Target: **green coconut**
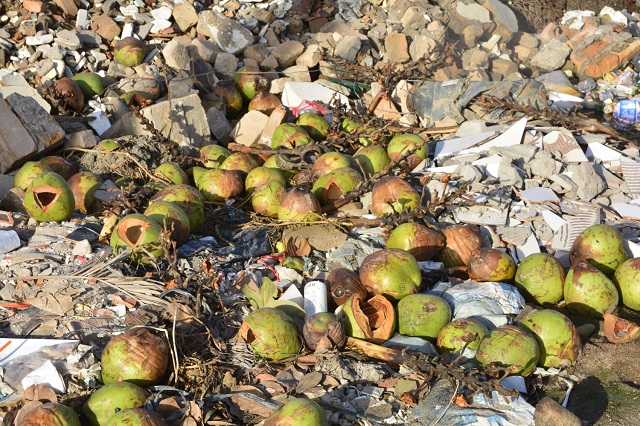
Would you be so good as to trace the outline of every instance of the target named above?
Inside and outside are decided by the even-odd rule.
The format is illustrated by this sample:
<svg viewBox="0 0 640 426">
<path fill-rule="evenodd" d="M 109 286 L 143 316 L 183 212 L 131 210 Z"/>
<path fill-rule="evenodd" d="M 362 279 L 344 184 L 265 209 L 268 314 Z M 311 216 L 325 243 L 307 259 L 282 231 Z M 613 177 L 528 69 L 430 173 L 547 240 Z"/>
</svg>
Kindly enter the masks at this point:
<svg viewBox="0 0 640 426">
<path fill-rule="evenodd" d="M 266 183 L 274 181 L 280 182 L 284 186 L 286 183 L 285 179 L 281 172 L 277 169 L 265 167 L 257 167 L 248 173 L 244 183 L 245 189 L 248 195 L 252 194 L 256 188 Z"/>
<path fill-rule="evenodd" d="M 72 79 L 79 87 L 83 93 L 83 94 L 86 99 L 90 99 L 99 94 L 104 90 L 104 83 L 102 78 L 99 74 L 92 72 L 84 72 L 74 75 Z"/>
<path fill-rule="evenodd" d="M 567 273 L 564 285 L 564 297 L 568 311 L 575 315 L 593 318 L 602 318 L 603 313 L 613 313 L 618 305 L 619 299 L 619 295 L 615 286 L 607 276 L 598 269 L 585 261 L 579 261 L 574 264 Z"/>
<path fill-rule="evenodd" d="M 485 368 L 490 364 L 501 370 L 509 371 L 509 375 L 529 376 L 536 368 L 540 354 L 538 344 L 535 338 L 528 332 L 516 326 L 505 325 L 496 328 L 490 331 L 488 335 L 480 342 L 476 355 L 476 359 L 480 366 Z"/>
<path fill-rule="evenodd" d="M 376 294 L 382 294 L 393 300 L 398 301 L 405 297 L 418 291 L 422 283 L 422 279 L 419 267 L 415 258 L 409 253 L 403 250 L 397 249 L 384 249 L 373 253 L 364 258 L 359 270 L 359 275 L 363 285 L 370 292 Z"/>
<path fill-rule="evenodd" d="M 154 176 L 174 185 L 186 184 L 190 183 L 186 174 L 178 164 L 174 163 L 163 163 L 154 170 Z"/>
<path fill-rule="evenodd" d="M 301 344 L 297 329 L 293 319 L 281 310 L 274 308 L 261 308 L 252 312 L 246 317 L 239 330 L 239 334 L 253 349 L 258 356 L 268 359 L 275 360 L 279 360 L 292 357 L 298 354 L 301 348 Z"/>
<path fill-rule="evenodd" d="M 565 270 L 561 263 L 553 256 L 546 253 L 536 253 L 528 256 L 519 262 L 515 277 L 515 285 L 528 302 L 535 302 L 541 305 L 554 304 L 558 303 L 563 298 L 565 275 Z"/>
<path fill-rule="evenodd" d="M 244 153 L 240 152 L 234 152 L 227 158 L 224 161 L 220 166 L 220 169 L 228 170 L 237 171 L 244 173 L 248 173 L 259 166 L 258 162 L 249 154 Z"/>
<path fill-rule="evenodd" d="M 75 202 L 72 190 L 64 178 L 53 172 L 47 172 L 34 178 L 26 191 L 24 199 L 24 206 L 26 210 L 33 219 L 42 222 L 51 222 L 64 221 L 70 219 L 73 213 L 75 206 Z"/>
<path fill-rule="evenodd" d="M 427 143 L 420 135 L 408 133 L 403 133 L 392 138 L 387 147 L 387 153 L 392 161 L 393 161 L 409 152 L 413 152 L 406 159 L 410 168 L 416 168 L 421 162 L 427 158 L 428 150 Z"/>
<path fill-rule="evenodd" d="M 189 218 L 190 228 L 190 232 L 194 234 L 200 231 L 204 225 L 204 199 L 202 194 L 194 187 L 187 185 L 173 185 L 161 190 L 151 198 L 151 201 L 160 200 L 173 202 L 183 209 Z"/>
<path fill-rule="evenodd" d="M 35 177 L 39 176 L 45 173 L 53 171 L 49 166 L 43 163 L 34 161 L 28 161 L 17 172 L 14 177 L 14 187 L 27 191 L 26 190 L 29 186 Z"/>
<path fill-rule="evenodd" d="M 518 325 L 532 334 L 538 343 L 540 351 L 538 365 L 546 368 L 567 367 L 575 362 L 581 349 L 581 341 L 577 330 L 571 320 L 561 313 L 553 310 L 540 310 L 530 314 L 520 321 Z"/>
<path fill-rule="evenodd" d="M 410 294 L 400 300 L 397 306 L 398 316 L 398 332 L 403 335 L 420 337 L 435 343 L 442 328 L 450 322 L 452 314 L 451 308 L 447 301 L 440 297 L 435 295 L 423 294 Z"/>
<path fill-rule="evenodd" d="M 298 147 L 310 145 L 314 144 L 314 141 L 302 127 L 291 123 L 283 123 L 274 130 L 271 141 L 271 148 L 275 149 L 279 147 L 291 149 Z"/>
<path fill-rule="evenodd" d="M 145 265 L 150 263 L 154 257 L 162 257 L 164 252 L 160 244 L 160 236 L 162 229 L 155 221 L 141 214 L 130 214 L 121 218 L 111 235 L 110 244 L 116 253 L 126 249 L 131 249 L 131 260 L 139 263 Z"/>
<path fill-rule="evenodd" d="M 391 161 L 384 147 L 380 145 L 373 145 L 360 148 L 353 156 L 368 177 L 380 172 L 390 165 Z"/>
<path fill-rule="evenodd" d="M 414 222 L 402 224 L 393 229 L 386 242 L 386 248 L 395 248 L 405 250 L 412 254 L 418 261 L 425 261 L 430 259 L 440 251 L 445 246 L 446 241 L 443 233 Z"/>
<path fill-rule="evenodd" d="M 323 117 L 317 114 L 310 112 L 305 112 L 300 114 L 295 124 L 301 127 L 316 141 L 322 141 L 326 139 L 329 133 L 330 123 Z"/>
<path fill-rule="evenodd" d="M 332 171 L 340 168 L 351 167 L 357 170 L 354 166 L 358 165 L 353 163 L 356 161 L 351 156 L 333 151 L 321 155 L 314 163 L 311 169 L 311 174 L 313 179 L 317 179 Z"/>
<path fill-rule="evenodd" d="M 142 408 L 131 408 L 129 409 L 125 409 L 115 414 L 107 421 L 106 426 L 166 426 L 167 423 L 164 420 L 160 415 L 152 411 Z"/>
<path fill-rule="evenodd" d="M 282 198 L 286 193 L 286 186 L 282 183 L 278 181 L 270 181 L 256 188 L 251 195 L 251 201 L 253 210 L 259 214 L 268 217 L 277 217 L 280 204 Z"/>
<path fill-rule="evenodd" d="M 436 343 L 438 351 L 442 354 L 446 352 L 457 356 L 465 347 L 469 350 L 463 353 L 463 357 L 472 353 L 474 357 L 481 341 L 489 332 L 486 326 L 477 320 L 470 318 L 460 318 L 446 324 L 439 332 Z"/>
<path fill-rule="evenodd" d="M 156 200 L 151 202 L 143 214 L 171 233 L 171 238 L 179 246 L 187 242 L 190 234 L 190 226 L 189 219 L 183 209 L 176 204 L 172 202 L 160 200 Z"/>
<path fill-rule="evenodd" d="M 243 181 L 240 173 L 234 170 L 226 170 L 221 168 L 219 169 L 211 169 L 202 175 L 198 182 L 198 188 L 202 194 L 205 200 L 212 202 L 223 202 L 229 199 L 241 196 L 244 191 Z"/>
<path fill-rule="evenodd" d="M 117 63 L 127 67 L 135 67 L 143 63 L 145 55 L 145 48 L 143 42 L 134 37 L 126 37 L 116 44 L 114 51 L 114 58 Z"/>
<path fill-rule="evenodd" d="M 245 100 L 250 100 L 254 98 L 257 93 L 269 91 L 270 81 L 268 77 L 256 67 L 250 66 L 244 66 L 237 70 L 233 80 L 236 87 L 240 92 Z"/>
<path fill-rule="evenodd" d="M 219 168 L 222 163 L 231 155 L 231 152 L 222 146 L 214 144 L 209 144 L 211 145 L 206 145 L 200 148 L 199 152 L 200 158 L 203 162 L 203 166 L 207 168 Z"/>
<path fill-rule="evenodd" d="M 627 260 L 629 257 L 624 247 L 624 239 L 620 232 L 615 228 L 609 225 L 603 224 L 591 226 L 585 230 L 575 239 L 570 252 L 570 259 L 572 264 L 582 260 L 586 261 L 597 268 L 610 278 L 613 274 L 617 267 Z"/>
<path fill-rule="evenodd" d="M 629 308 L 640 312 L 640 258 L 634 258 L 626 261 L 616 269 L 614 276 L 614 281 L 619 291 L 622 303 Z"/>
<path fill-rule="evenodd" d="M 82 413 L 90 426 L 105 426 L 112 416 L 123 410 L 142 407 L 149 395 L 147 391 L 141 387 L 129 382 L 119 382 L 106 385 L 95 391 L 91 395 L 82 407 Z"/>
<path fill-rule="evenodd" d="M 289 401 L 265 420 L 263 426 L 329 426 L 325 410 L 320 405 L 313 401 L 305 398 L 296 398 Z"/>
<path fill-rule="evenodd" d="M 381 217 L 388 214 L 403 213 L 407 211 L 412 211 L 420 206 L 420 194 L 408 183 L 404 179 L 394 176 L 386 176 L 375 183 L 372 190 L 371 209 L 376 216 Z"/>
</svg>

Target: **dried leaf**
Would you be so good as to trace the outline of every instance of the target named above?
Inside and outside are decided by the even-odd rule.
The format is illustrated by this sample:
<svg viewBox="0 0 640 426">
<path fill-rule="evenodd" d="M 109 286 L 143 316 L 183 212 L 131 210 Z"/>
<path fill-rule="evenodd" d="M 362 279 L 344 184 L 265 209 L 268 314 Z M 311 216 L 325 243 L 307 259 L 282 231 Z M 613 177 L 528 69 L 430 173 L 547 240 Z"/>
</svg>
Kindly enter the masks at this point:
<svg viewBox="0 0 640 426">
<path fill-rule="evenodd" d="M 306 238 L 298 237 L 294 237 L 288 239 L 286 243 L 286 250 L 289 255 L 298 256 L 308 256 L 311 252 L 311 246 Z"/>
<path fill-rule="evenodd" d="M 317 386 L 322 382 L 323 376 L 321 372 L 314 371 L 303 376 L 296 386 L 295 391 L 298 394 L 302 394 L 306 392 L 310 389 Z"/>
</svg>

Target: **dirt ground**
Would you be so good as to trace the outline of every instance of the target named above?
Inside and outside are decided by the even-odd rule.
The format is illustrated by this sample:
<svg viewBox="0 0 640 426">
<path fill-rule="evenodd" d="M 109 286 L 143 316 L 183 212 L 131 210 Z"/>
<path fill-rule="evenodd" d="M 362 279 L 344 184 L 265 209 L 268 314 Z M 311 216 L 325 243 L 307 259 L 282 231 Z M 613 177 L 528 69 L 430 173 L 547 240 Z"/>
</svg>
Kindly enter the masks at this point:
<svg viewBox="0 0 640 426">
<path fill-rule="evenodd" d="M 601 324 L 596 323 L 596 329 L 587 343 L 583 346 L 583 351 L 572 371 L 580 380 L 571 393 L 567 407 L 582 420 L 584 425 L 612 425 L 627 426 L 640 424 L 640 339 L 630 343 L 616 345 L 606 341 L 598 329 Z M 546 394 L 561 402 L 565 394 L 564 390 L 551 386 L 546 390 Z M 640 319 L 640 313 L 618 312 L 618 314 L 637 323 Z M 572 318 L 578 326 L 581 321 L 576 318 Z"/>
</svg>

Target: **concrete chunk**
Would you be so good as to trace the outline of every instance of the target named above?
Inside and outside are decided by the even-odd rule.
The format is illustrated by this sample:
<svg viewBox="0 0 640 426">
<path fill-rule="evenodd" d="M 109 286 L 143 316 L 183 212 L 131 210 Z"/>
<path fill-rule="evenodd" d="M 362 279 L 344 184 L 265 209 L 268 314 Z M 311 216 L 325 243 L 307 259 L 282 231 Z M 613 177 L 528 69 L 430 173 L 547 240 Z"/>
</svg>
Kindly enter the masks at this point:
<svg viewBox="0 0 640 426">
<path fill-rule="evenodd" d="M 253 110 L 244 115 L 238 122 L 231 133 L 231 137 L 238 143 L 244 145 L 249 146 L 260 140 L 261 133 L 266 126 L 269 119 L 268 116 L 259 111 Z"/>
<path fill-rule="evenodd" d="M 44 153 L 58 146 L 62 143 L 65 134 L 63 129 L 35 99 L 16 93 L 14 93 L 6 98 L 8 104 L 27 130 L 35 142 L 39 153 Z"/>
</svg>

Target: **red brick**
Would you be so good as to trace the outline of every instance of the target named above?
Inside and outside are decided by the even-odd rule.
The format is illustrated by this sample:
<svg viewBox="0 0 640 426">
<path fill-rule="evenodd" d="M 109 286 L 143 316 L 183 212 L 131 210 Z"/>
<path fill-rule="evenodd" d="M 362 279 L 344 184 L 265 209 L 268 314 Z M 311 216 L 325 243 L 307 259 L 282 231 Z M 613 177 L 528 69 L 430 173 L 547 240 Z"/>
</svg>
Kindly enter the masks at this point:
<svg viewBox="0 0 640 426">
<path fill-rule="evenodd" d="M 594 79 L 602 77 L 604 74 L 617 68 L 620 63 L 618 55 L 611 52 L 606 52 L 583 64 L 582 67 L 578 67 L 578 73 L 584 76 L 594 78 Z"/>
<path fill-rule="evenodd" d="M 635 38 L 617 46 L 612 49 L 612 52 L 618 55 L 621 64 L 625 63 L 633 59 L 640 51 L 640 39 Z"/>
<path fill-rule="evenodd" d="M 103 38 L 108 41 L 112 41 L 114 38 L 120 34 L 121 30 L 118 24 L 110 17 L 107 15 L 103 14 L 94 18 L 92 23 L 91 28 L 95 31 Z"/>
<path fill-rule="evenodd" d="M 22 5 L 27 11 L 34 13 L 40 13 L 46 10 L 46 6 L 44 2 L 40 1 L 30 0 L 23 0 Z"/>
<path fill-rule="evenodd" d="M 580 73 L 585 64 L 591 60 L 596 57 L 604 51 L 610 50 L 611 45 L 608 41 L 604 40 L 598 40 L 581 50 L 576 52 L 573 52 L 570 57 L 572 62 L 573 62 Z"/>
<path fill-rule="evenodd" d="M 583 29 L 570 38 L 567 44 L 572 50 L 577 50 L 581 43 L 582 43 L 588 38 L 594 34 L 596 30 L 596 28 L 589 26 L 585 26 Z"/>
</svg>

